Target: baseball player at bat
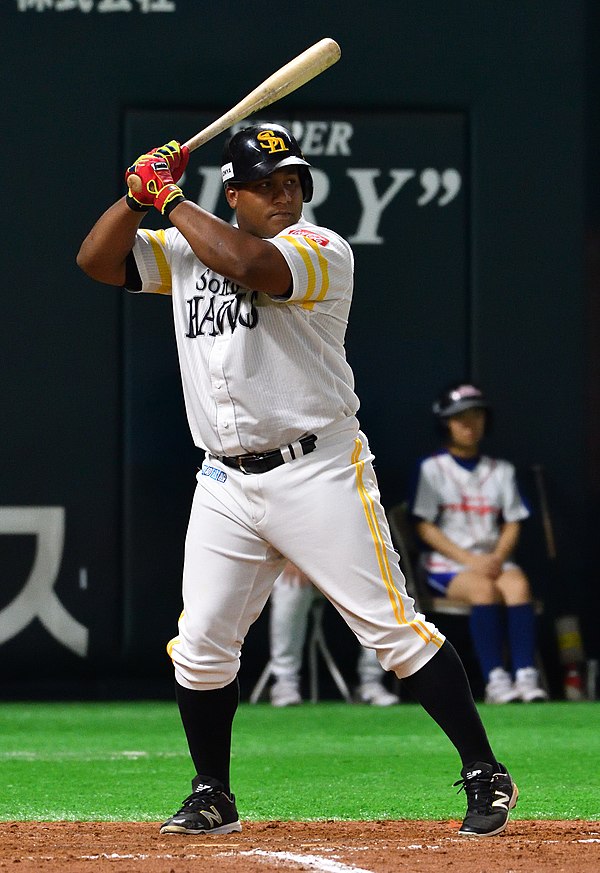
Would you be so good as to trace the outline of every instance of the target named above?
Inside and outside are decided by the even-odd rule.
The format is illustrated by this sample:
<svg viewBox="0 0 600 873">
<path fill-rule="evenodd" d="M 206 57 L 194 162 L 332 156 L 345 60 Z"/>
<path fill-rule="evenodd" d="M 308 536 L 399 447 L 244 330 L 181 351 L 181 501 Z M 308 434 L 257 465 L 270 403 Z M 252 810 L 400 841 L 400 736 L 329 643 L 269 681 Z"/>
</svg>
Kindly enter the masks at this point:
<svg viewBox="0 0 600 873">
<path fill-rule="evenodd" d="M 359 402 L 343 345 L 353 291 L 353 254 L 349 244 L 333 230 L 304 221 L 301 209 L 314 193 L 310 167 L 288 129 L 263 123 L 238 131 L 225 145 L 221 167 L 225 196 L 237 219 L 234 227 L 187 200 L 178 183 L 187 161 L 187 152 L 174 141 L 137 159 L 127 171 L 141 178 L 141 188 L 114 203 L 99 219 L 82 244 L 77 263 L 91 278 L 135 292 L 170 294 L 185 402 L 192 439 L 205 453 L 190 513 L 183 569 L 183 609 L 177 633 L 167 647 L 174 666 L 176 697 L 195 772 L 191 793 L 161 828 L 161 833 L 224 834 L 242 829 L 229 781 L 232 725 L 239 698 L 238 675 L 241 648 L 249 628 L 260 614 L 287 559 L 297 566 L 335 606 L 363 646 L 374 649 L 384 670 L 393 670 L 455 745 L 463 766 L 458 784 L 466 791 L 467 811 L 459 833 L 486 837 L 503 831 L 518 795 L 516 784 L 494 754 L 476 708 L 464 669 L 455 649 L 415 607 L 407 591 L 380 499 L 369 443 L 356 418 Z M 146 212 L 156 208 L 168 221 L 168 229 L 156 232 L 139 227 Z"/>
<path fill-rule="evenodd" d="M 517 700 L 528 702 L 547 700 L 547 693 L 540 685 L 538 672 L 535 667 L 535 618 L 529 582 L 524 572 L 511 558 L 518 541 L 521 521 L 530 515 L 519 493 L 514 466 L 505 460 L 495 459 L 480 453 L 480 444 L 490 425 L 491 407 L 481 388 L 469 383 L 455 383 L 443 391 L 433 404 L 433 412 L 444 436 L 445 448 L 421 462 L 417 485 L 411 509 L 417 520 L 417 532 L 429 549 L 423 556 L 427 583 L 435 595 L 471 603 L 470 628 L 474 646 L 486 684 L 485 699 L 487 703 L 502 704 Z M 505 617 L 512 676 L 505 668 Z"/>
</svg>

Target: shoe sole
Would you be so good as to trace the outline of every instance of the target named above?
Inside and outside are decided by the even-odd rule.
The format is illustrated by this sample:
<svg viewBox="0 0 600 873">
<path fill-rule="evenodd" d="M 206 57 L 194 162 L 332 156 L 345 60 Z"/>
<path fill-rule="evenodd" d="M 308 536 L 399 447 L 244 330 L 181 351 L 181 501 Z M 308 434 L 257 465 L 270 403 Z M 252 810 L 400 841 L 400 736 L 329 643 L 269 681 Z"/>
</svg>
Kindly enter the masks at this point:
<svg viewBox="0 0 600 873">
<path fill-rule="evenodd" d="M 232 833 L 238 833 L 242 831 L 242 827 L 241 822 L 237 821 L 232 823 L 218 827 L 206 829 L 193 829 L 178 825 L 165 825 L 160 828 L 160 834 L 183 834 L 198 835 L 202 834 L 209 835 L 222 835 Z"/>
<path fill-rule="evenodd" d="M 506 818 L 502 826 L 493 831 L 482 833 L 458 830 L 458 834 L 462 836 L 478 838 L 492 837 L 498 835 L 504 831 L 509 821 L 510 812 L 517 804 L 519 794 L 517 785 L 513 781 L 513 791 L 508 806 L 508 810 Z"/>
</svg>

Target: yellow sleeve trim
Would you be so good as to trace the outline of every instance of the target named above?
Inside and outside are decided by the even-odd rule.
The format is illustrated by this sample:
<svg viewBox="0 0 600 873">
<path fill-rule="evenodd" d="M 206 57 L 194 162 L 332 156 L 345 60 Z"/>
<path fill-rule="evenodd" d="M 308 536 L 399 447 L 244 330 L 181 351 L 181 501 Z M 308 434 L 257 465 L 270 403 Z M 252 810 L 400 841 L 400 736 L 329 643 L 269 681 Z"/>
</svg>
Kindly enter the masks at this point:
<svg viewBox="0 0 600 873">
<path fill-rule="evenodd" d="M 145 229 L 140 230 L 146 236 L 150 243 L 159 275 L 160 279 L 160 287 L 156 289 L 153 293 L 168 295 L 172 294 L 171 272 L 163 250 L 166 243 L 165 232 L 162 230 L 151 232 Z"/>
<path fill-rule="evenodd" d="M 292 243 L 302 258 L 307 272 L 307 290 L 305 296 L 298 301 L 307 309 L 312 310 L 317 302 L 323 301 L 329 288 L 328 262 L 321 252 L 320 247 L 314 240 L 304 237 L 285 236 L 284 239 Z M 315 267 L 307 246 L 312 249 L 317 259 L 318 267 L 318 273 Z M 317 295 L 312 299 L 316 291 L 319 277 L 320 277 L 320 289 Z"/>
</svg>

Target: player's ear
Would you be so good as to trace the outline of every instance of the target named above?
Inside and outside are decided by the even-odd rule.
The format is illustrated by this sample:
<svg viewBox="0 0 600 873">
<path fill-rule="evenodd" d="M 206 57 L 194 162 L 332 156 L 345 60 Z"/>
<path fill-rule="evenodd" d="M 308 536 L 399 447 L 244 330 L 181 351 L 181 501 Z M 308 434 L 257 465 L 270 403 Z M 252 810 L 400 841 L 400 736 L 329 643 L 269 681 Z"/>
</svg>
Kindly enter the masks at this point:
<svg viewBox="0 0 600 873">
<path fill-rule="evenodd" d="M 238 195 L 238 190 L 233 187 L 229 186 L 225 188 L 225 194 L 228 204 L 231 209 L 235 209 L 237 205 Z"/>
</svg>

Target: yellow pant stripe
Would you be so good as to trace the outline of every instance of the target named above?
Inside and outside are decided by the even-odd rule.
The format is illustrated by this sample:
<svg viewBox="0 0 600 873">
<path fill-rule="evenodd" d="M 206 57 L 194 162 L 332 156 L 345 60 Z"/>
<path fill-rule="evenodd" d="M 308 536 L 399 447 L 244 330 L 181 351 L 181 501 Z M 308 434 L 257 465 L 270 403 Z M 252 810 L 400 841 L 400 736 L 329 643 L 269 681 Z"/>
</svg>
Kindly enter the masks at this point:
<svg viewBox="0 0 600 873">
<path fill-rule="evenodd" d="M 382 580 L 386 586 L 394 614 L 398 624 L 407 624 L 426 642 L 433 642 L 437 645 L 441 645 L 441 641 L 419 620 L 408 622 L 406 618 L 402 596 L 394 584 L 385 546 L 375 511 L 373 501 L 366 489 L 363 481 L 364 461 L 359 460 L 362 449 L 362 441 L 356 437 L 354 451 L 352 455 L 352 462 L 355 468 L 357 487 L 372 537 Z"/>
<path fill-rule="evenodd" d="M 172 659 L 172 651 L 174 646 L 180 644 L 180 637 L 175 637 L 168 642 L 166 649 L 168 654 Z M 182 609 L 178 620 L 178 624 L 180 623 L 184 615 L 184 611 Z"/>
<path fill-rule="evenodd" d="M 177 637 L 172 639 L 167 643 L 166 650 L 170 658 L 171 656 L 172 659 L 172 653 L 173 647 L 179 643 L 180 639 Z"/>
</svg>

